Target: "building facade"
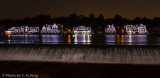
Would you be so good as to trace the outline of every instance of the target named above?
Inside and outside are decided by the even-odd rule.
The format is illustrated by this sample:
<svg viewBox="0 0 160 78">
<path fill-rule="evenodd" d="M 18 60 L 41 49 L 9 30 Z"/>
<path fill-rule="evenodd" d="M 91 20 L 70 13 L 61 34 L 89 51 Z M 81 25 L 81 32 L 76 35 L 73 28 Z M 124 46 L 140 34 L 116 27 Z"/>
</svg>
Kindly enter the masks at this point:
<svg viewBox="0 0 160 78">
<path fill-rule="evenodd" d="M 148 32 L 146 28 L 146 25 L 140 24 L 138 27 L 138 33 L 141 34 L 147 34 Z"/>
<path fill-rule="evenodd" d="M 22 26 L 18 27 L 13 27 L 9 29 L 6 31 L 5 30 L 5 34 L 9 34 L 7 35 L 12 34 L 38 34 L 39 32 L 39 27 L 33 27 L 25 26 Z"/>
<path fill-rule="evenodd" d="M 124 28 L 125 28 L 125 32 L 128 34 L 147 34 L 148 32 L 146 28 L 146 25 L 142 24 L 138 25 L 125 25 Z"/>
<path fill-rule="evenodd" d="M 108 34 L 115 34 L 116 32 L 116 30 L 113 24 L 112 25 L 108 25 L 105 30 L 105 33 Z"/>
<path fill-rule="evenodd" d="M 81 26 L 77 27 L 74 27 L 73 29 L 73 33 L 76 34 L 87 34 L 87 35 L 91 34 L 91 27 Z"/>
<path fill-rule="evenodd" d="M 62 33 L 63 29 L 63 25 L 57 24 L 54 23 L 53 25 L 49 25 L 47 24 L 42 27 L 42 33 L 45 34 L 57 34 Z"/>
</svg>

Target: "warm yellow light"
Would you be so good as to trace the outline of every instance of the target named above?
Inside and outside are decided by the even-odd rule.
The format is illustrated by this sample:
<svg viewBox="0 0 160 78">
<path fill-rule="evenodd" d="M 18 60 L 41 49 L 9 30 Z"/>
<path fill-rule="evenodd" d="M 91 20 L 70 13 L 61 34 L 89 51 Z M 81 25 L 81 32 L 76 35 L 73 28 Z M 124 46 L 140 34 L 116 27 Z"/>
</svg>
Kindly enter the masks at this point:
<svg viewBox="0 0 160 78">
<path fill-rule="evenodd" d="M 117 35 L 117 42 L 120 42 L 120 37 L 121 36 Z"/>
<path fill-rule="evenodd" d="M 124 43 L 125 42 L 124 37 L 124 35 L 121 35 L 121 42 Z"/>
<path fill-rule="evenodd" d="M 71 32 L 70 28 L 69 30 L 68 28 L 68 32 Z"/>
<path fill-rule="evenodd" d="M 12 33 L 12 31 L 5 31 L 6 36 L 7 35 L 11 35 Z"/>
<path fill-rule="evenodd" d="M 10 39 L 10 35 L 8 35 L 8 44 L 10 44 L 11 40 Z"/>
<path fill-rule="evenodd" d="M 72 36 L 68 35 L 68 43 L 71 43 L 71 37 Z"/>
<path fill-rule="evenodd" d="M 51 30 L 51 28 L 47 27 L 47 30 Z"/>
<path fill-rule="evenodd" d="M 124 33 L 124 29 L 122 29 L 121 32 Z"/>
</svg>

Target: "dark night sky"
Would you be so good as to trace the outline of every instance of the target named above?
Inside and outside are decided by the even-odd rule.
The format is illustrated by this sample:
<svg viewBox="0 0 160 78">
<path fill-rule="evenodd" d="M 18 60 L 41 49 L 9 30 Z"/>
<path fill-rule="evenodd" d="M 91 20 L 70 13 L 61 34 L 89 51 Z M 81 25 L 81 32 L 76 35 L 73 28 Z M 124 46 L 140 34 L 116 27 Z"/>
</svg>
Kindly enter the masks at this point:
<svg viewBox="0 0 160 78">
<path fill-rule="evenodd" d="M 0 19 L 4 19 L 11 18 L 13 19 L 18 18 L 23 18 L 28 16 L 31 17 L 41 14 L 48 14 L 52 16 L 52 17 L 57 16 L 67 16 L 72 13 L 77 13 L 78 15 L 82 14 L 88 16 L 88 14 L 93 13 L 97 16 L 101 13 L 107 18 L 107 17 L 109 18 L 114 17 L 115 14 L 119 14 L 127 18 L 131 18 L 131 19 L 138 16 L 143 17 L 145 16 L 149 18 L 158 17 L 160 17 L 160 0 L 0 0 Z"/>
</svg>

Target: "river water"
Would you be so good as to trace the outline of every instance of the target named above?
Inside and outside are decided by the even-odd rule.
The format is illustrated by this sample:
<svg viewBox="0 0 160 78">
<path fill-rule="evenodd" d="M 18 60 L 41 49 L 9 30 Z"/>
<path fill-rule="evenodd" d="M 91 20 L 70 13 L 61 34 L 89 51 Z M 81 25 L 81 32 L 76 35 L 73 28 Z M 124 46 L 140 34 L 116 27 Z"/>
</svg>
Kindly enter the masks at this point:
<svg viewBox="0 0 160 78">
<path fill-rule="evenodd" d="M 151 35 L 1 35 L 0 38 L 0 44 L 79 44 L 90 45 L 94 44 L 99 45 L 159 45 L 160 43 L 160 38 L 159 36 Z"/>
</svg>

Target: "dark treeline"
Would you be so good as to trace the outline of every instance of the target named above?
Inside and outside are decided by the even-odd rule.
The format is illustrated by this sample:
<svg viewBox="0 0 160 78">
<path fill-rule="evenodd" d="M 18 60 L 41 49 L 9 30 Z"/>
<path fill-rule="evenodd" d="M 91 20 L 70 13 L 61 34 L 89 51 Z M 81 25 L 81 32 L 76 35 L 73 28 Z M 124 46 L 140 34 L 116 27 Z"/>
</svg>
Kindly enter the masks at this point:
<svg viewBox="0 0 160 78">
<path fill-rule="evenodd" d="M 105 17 L 101 14 L 97 17 L 96 18 L 94 14 L 89 14 L 89 16 L 80 15 L 74 14 L 70 14 L 69 16 L 65 16 L 52 18 L 51 17 L 50 15 L 45 15 L 41 14 L 43 15 L 39 15 L 35 17 L 30 18 L 28 17 L 25 18 L 20 20 L 16 19 L 18 20 L 13 20 L 9 19 L 5 20 L 0 20 L 0 25 L 4 25 L 5 27 L 5 29 L 7 29 L 14 26 L 23 26 L 27 25 L 30 26 L 39 26 L 40 28 L 45 24 L 53 24 L 55 21 L 55 23 L 64 25 L 64 28 L 65 30 L 70 29 L 72 30 L 72 27 L 84 25 L 82 26 L 89 26 L 93 28 L 91 29 L 95 32 L 101 32 L 103 33 L 106 26 L 106 25 L 110 24 L 114 24 L 116 28 L 116 30 L 118 26 L 121 30 L 124 26 L 124 25 L 128 25 L 129 23 L 129 25 L 133 24 L 133 25 L 142 23 L 146 25 L 148 30 L 153 30 L 157 28 L 160 28 L 160 17 L 156 17 L 152 19 L 151 19 L 144 17 L 143 18 L 137 17 L 136 18 L 131 20 L 132 19 L 123 18 L 123 17 L 119 15 L 115 15 L 115 17 L 113 18 L 103 18 Z"/>
</svg>

